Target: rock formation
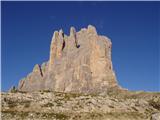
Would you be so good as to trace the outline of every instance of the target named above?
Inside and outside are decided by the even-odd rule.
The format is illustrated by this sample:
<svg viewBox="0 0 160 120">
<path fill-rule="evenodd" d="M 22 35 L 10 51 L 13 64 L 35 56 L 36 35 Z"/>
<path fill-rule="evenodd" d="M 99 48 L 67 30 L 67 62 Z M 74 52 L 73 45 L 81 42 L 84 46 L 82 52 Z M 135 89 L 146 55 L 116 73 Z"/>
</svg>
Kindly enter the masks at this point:
<svg viewBox="0 0 160 120">
<path fill-rule="evenodd" d="M 104 36 L 98 35 L 96 30 L 94 26 L 89 25 L 87 29 L 85 27 L 78 32 L 76 32 L 75 28 L 71 27 L 69 36 L 65 35 L 62 30 L 58 31 L 55 31 L 51 42 L 49 60 L 41 65 L 36 64 L 31 73 L 26 77 L 19 82 L 18 90 L 13 86 L 8 93 L 1 92 L 1 116 L 3 120 L 54 120 L 122 120 L 159 120 L 160 116 L 160 92 L 129 91 L 121 88 L 117 83 L 115 74 L 113 70 L 111 58 L 111 42 L 108 38 Z"/>
<path fill-rule="evenodd" d="M 88 28 L 84 28 L 77 32 L 74 27 L 70 27 L 70 35 L 68 36 L 64 34 L 62 30 L 58 31 L 55 31 L 51 42 L 50 49 L 50 56 L 48 62 L 44 63 L 40 66 L 41 65 L 36 65 L 31 73 L 26 77 L 19 82 L 18 90 L 23 91 L 31 91 L 48 90 L 64 92 L 97 92 L 104 91 L 112 87 L 119 87 L 117 83 L 115 74 L 113 70 L 111 58 L 111 43 L 110 39 L 104 36 L 98 35 L 96 30 L 94 26 L 89 25 Z"/>
</svg>

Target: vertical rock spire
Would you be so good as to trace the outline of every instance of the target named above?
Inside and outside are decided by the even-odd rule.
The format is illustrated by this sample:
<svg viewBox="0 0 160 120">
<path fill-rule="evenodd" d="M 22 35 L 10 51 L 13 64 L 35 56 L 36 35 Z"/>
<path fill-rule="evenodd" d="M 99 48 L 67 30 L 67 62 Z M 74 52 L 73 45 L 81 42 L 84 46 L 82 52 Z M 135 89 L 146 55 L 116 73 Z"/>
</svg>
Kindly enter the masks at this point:
<svg viewBox="0 0 160 120">
<path fill-rule="evenodd" d="M 64 40 L 64 34 L 62 28 L 59 32 L 58 41 L 57 40 L 57 45 L 56 58 L 60 58 L 62 55 L 62 51 L 63 45 L 65 41 Z"/>
<path fill-rule="evenodd" d="M 58 37 L 58 31 L 55 31 L 53 35 L 50 47 L 50 52 L 49 65 L 49 70 L 50 68 L 54 63 L 54 60 L 56 55 L 56 51 L 57 47 L 56 44 Z"/>
<path fill-rule="evenodd" d="M 76 38 L 76 31 L 74 27 L 71 27 L 70 30 L 70 37 Z"/>
<path fill-rule="evenodd" d="M 49 70 L 54 63 L 55 59 L 57 59 L 61 57 L 62 55 L 62 49 L 65 41 L 64 40 L 64 34 L 62 29 L 58 32 L 59 31 L 55 31 L 51 42 L 50 51 L 49 67 Z"/>
<path fill-rule="evenodd" d="M 87 29 L 84 29 L 77 33 L 74 27 L 70 27 L 70 36 L 64 35 L 62 30 L 54 32 L 51 43 L 50 50 L 50 56 L 49 60 L 46 65 L 42 67 L 38 65 L 35 66 L 32 73 L 28 75 L 25 79 L 20 82 L 19 89 L 22 90 L 30 91 L 48 89 L 55 91 L 66 92 L 92 92 L 105 91 L 109 87 L 113 87 L 118 86 L 114 72 L 112 67 L 111 54 L 111 43 L 108 38 L 104 36 L 98 35 L 95 27 L 90 25 L 89 25 Z M 47 71 L 43 72 L 43 70 L 44 69 Z"/>
<path fill-rule="evenodd" d="M 67 44 L 68 48 L 68 50 L 72 50 L 76 48 L 77 48 L 78 41 L 77 40 L 76 35 L 76 31 L 74 27 L 71 27 L 70 30 L 70 34 L 68 42 L 68 46 Z"/>
</svg>

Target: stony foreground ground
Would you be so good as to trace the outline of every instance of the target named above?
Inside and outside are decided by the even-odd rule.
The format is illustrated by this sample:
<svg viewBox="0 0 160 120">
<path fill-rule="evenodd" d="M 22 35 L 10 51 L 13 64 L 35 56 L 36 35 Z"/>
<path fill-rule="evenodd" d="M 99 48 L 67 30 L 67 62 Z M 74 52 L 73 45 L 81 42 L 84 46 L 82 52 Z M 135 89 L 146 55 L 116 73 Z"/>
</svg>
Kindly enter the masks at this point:
<svg viewBox="0 0 160 120">
<path fill-rule="evenodd" d="M 106 93 L 96 94 L 85 94 L 65 93 L 45 91 L 26 93 L 19 92 L 13 93 L 1 93 L 2 115 L 2 120 L 151 120 L 159 120 L 160 108 L 160 93 L 133 92 L 125 91 L 121 91 L 111 90 Z"/>
</svg>

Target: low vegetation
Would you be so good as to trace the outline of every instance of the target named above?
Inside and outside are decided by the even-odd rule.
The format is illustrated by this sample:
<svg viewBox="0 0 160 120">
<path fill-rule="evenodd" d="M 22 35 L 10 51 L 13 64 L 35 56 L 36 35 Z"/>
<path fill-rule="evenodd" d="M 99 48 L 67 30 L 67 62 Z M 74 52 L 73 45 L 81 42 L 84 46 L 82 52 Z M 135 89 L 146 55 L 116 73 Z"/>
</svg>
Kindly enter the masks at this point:
<svg viewBox="0 0 160 120">
<path fill-rule="evenodd" d="M 150 105 L 154 108 L 158 110 L 160 110 L 160 98 L 158 97 L 154 98 L 153 97 L 150 101 L 149 99 L 149 105 Z"/>
<path fill-rule="evenodd" d="M 34 119 L 34 118 L 38 119 L 42 119 L 53 120 L 51 119 L 60 120 L 103 120 L 107 118 L 113 120 L 123 120 L 127 119 L 132 120 L 146 120 L 150 118 L 152 114 L 157 113 L 155 112 L 160 112 L 160 93 L 151 93 L 139 92 L 123 91 L 113 90 L 109 89 L 107 93 L 99 94 L 91 94 L 71 93 L 67 93 L 48 91 L 44 91 L 29 93 L 23 93 L 19 92 L 13 93 L 2 93 L 2 120 L 13 120 Z"/>
</svg>

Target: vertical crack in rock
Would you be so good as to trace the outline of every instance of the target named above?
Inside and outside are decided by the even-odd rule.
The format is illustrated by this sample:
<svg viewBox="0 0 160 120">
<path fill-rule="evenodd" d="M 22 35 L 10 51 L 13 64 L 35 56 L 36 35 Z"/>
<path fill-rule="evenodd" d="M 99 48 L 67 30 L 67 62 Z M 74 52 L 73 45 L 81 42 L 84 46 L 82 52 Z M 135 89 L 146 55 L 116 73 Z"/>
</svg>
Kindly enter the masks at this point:
<svg viewBox="0 0 160 120">
<path fill-rule="evenodd" d="M 98 35 L 95 27 L 90 24 L 87 28 L 83 28 L 77 33 L 74 27 L 70 27 L 70 35 L 68 36 L 64 34 L 62 29 L 58 31 L 55 31 L 51 41 L 49 61 L 42 67 L 38 65 L 35 66 L 32 72 L 19 83 L 19 90 L 24 91 L 34 91 L 47 89 L 55 91 L 68 92 L 96 92 L 107 91 L 108 88 L 115 87 L 120 88 L 117 82 L 115 74 L 112 66 L 111 55 L 111 43 L 110 39 L 102 35 Z"/>
<path fill-rule="evenodd" d="M 42 78 L 43 76 L 42 70 L 40 65 L 36 64 L 34 68 L 33 67 L 33 72 L 39 74 Z"/>
</svg>

